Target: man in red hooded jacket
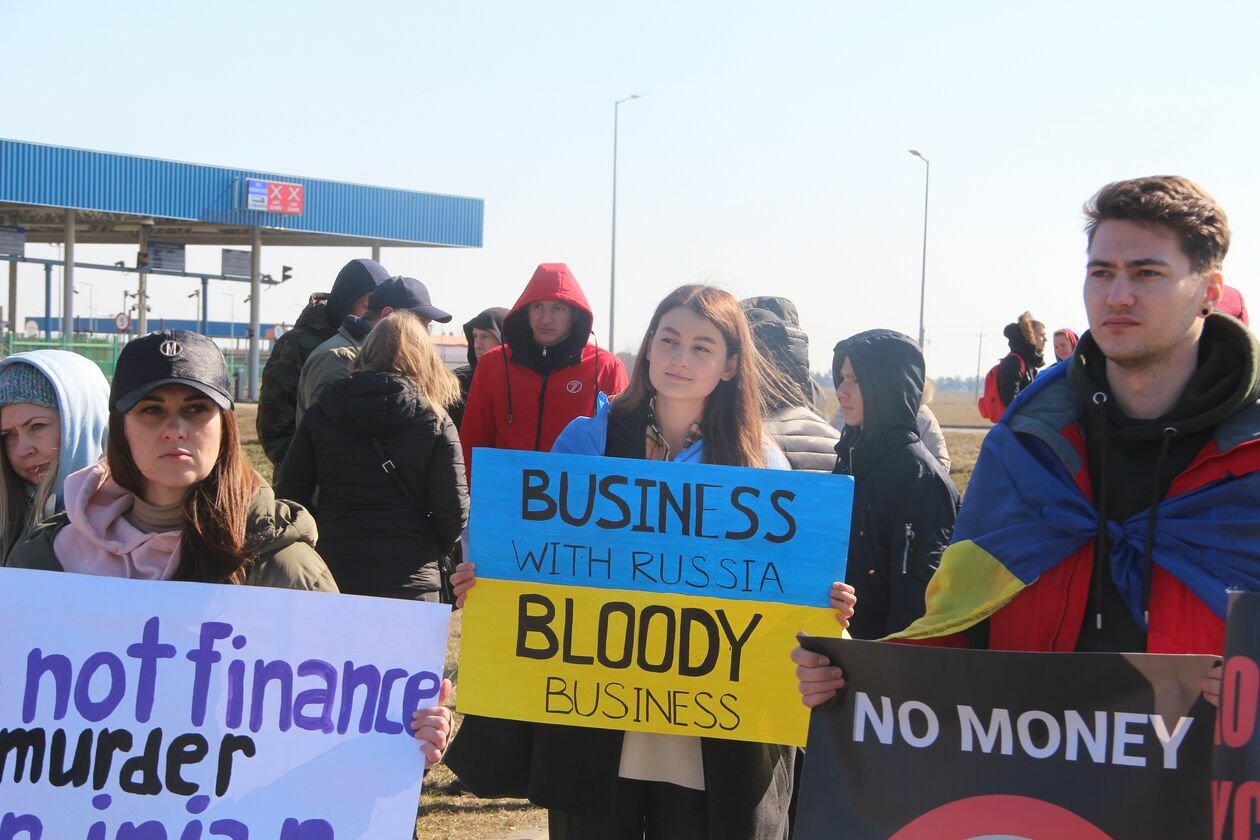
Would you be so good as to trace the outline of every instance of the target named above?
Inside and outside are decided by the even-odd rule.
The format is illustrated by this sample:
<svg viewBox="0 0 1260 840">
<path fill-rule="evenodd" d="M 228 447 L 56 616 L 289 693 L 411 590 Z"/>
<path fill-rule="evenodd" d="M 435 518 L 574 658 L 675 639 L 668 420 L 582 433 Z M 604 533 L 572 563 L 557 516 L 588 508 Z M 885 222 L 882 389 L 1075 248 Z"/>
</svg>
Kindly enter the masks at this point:
<svg viewBox="0 0 1260 840">
<path fill-rule="evenodd" d="M 613 397 L 629 383 L 624 367 L 614 354 L 589 343 L 593 321 L 590 305 L 569 268 L 564 263 L 545 263 L 538 268 L 502 324 L 503 343 L 480 357 L 469 391 L 460 435 L 471 480 L 474 448 L 485 447 L 520 450 L 549 451 L 558 435 L 575 417 L 593 415 L 599 391 Z"/>
</svg>

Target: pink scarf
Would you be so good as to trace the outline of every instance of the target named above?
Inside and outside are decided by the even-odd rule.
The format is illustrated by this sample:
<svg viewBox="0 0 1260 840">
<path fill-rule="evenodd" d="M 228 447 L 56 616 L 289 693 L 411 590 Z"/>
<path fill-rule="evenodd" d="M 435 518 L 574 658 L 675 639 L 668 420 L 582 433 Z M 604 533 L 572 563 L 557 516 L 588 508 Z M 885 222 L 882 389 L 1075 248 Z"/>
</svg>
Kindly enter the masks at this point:
<svg viewBox="0 0 1260 840">
<path fill-rule="evenodd" d="M 65 571 L 133 579 L 167 580 L 173 577 L 179 566 L 180 535 L 178 531 L 146 533 L 128 522 L 124 515 L 133 505 L 135 497 L 112 480 L 103 461 L 71 474 L 66 478 L 64 488 L 65 508 L 70 524 L 61 529 L 54 539 L 54 552 Z"/>
</svg>

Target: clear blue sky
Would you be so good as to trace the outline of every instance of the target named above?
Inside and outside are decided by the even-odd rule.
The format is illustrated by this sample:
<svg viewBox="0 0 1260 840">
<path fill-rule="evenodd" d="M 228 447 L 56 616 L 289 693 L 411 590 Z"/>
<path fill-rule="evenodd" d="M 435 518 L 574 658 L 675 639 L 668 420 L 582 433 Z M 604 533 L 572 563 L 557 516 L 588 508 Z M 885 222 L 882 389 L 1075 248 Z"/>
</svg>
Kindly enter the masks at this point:
<svg viewBox="0 0 1260 840">
<path fill-rule="evenodd" d="M 993 337 L 1025 307 L 1050 326 L 1083 328 L 1081 203 L 1106 181 L 1146 174 L 1180 173 L 1200 181 L 1224 204 L 1235 235 L 1225 275 L 1260 307 L 1260 167 L 1257 162 L 1260 5 L 1248 2 L 818 3 L 364 2 L 358 4 L 306 2 L 186 4 L 7 3 L 0 7 L 0 49 L 5 66 L 3 137 L 485 198 L 485 248 L 466 251 L 386 249 L 382 260 L 392 272 L 419 276 L 460 323 L 486 306 L 511 304 L 539 261 L 568 261 L 593 302 L 601 340 L 607 339 L 612 102 L 634 92 L 645 97 L 621 107 L 617 349 L 637 344 L 655 303 L 676 284 L 705 280 L 740 295 L 783 293 L 799 304 L 817 368 L 827 370 L 834 341 L 875 325 L 917 332 L 924 166 L 905 150 L 918 147 L 933 161 L 928 259 L 927 357 L 930 375 L 974 374 L 979 329 Z M 308 290 L 326 288 L 344 260 L 364 254 L 345 249 L 265 250 L 264 272 L 294 265 L 296 281 L 264 294 L 263 320 L 293 321 Z M 154 313 L 191 317 L 195 281 L 155 279 Z M 114 275 L 84 272 L 100 314 L 117 312 L 123 283 Z M 27 267 L 19 307 L 23 315 L 42 310 L 42 284 Z M 232 290 L 242 318 L 245 288 L 218 284 L 210 316 L 226 319 Z M 189 249 L 189 266 L 216 269 L 217 248 Z M 132 249 L 96 247 L 90 256 L 118 260 Z M 999 340 L 985 342 L 985 369 L 1003 352 Z"/>
</svg>

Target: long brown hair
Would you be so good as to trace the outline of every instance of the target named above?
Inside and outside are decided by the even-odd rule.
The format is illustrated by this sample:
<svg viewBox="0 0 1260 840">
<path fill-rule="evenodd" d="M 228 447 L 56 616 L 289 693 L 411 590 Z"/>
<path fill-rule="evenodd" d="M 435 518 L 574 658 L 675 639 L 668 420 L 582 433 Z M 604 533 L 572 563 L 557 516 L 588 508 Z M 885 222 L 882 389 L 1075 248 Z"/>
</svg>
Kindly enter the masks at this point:
<svg viewBox="0 0 1260 840">
<path fill-rule="evenodd" d="M 221 443 L 215 464 L 206 478 L 188 489 L 182 503 L 181 556 L 175 579 L 202 582 L 242 584 L 260 546 L 248 544 L 246 529 L 250 509 L 261 486 L 261 479 L 249 465 L 241 448 L 234 411 L 220 411 Z M 140 496 L 144 483 L 125 435 L 124 413 L 110 410 L 106 460 L 112 479 L 125 490 Z"/>
<path fill-rule="evenodd" d="M 677 288 L 660 302 L 652 318 L 639 350 L 638 360 L 626 391 L 612 402 L 612 411 L 622 419 L 642 410 L 655 394 L 649 375 L 648 352 L 662 317 L 675 308 L 683 307 L 708 320 L 719 330 L 726 344 L 728 354 L 738 354 L 735 375 L 729 380 L 721 380 L 705 400 L 701 421 L 706 463 L 736 466 L 765 467 L 765 460 L 762 415 L 762 374 L 765 364 L 755 347 L 743 309 L 732 294 L 715 287 L 693 284 Z"/>
<path fill-rule="evenodd" d="M 364 342 L 360 352 L 350 366 L 350 372 L 367 371 L 395 373 L 409 379 L 415 384 L 424 400 L 440 414 L 459 402 L 461 396 L 459 382 L 455 375 L 445 368 L 421 319 L 411 312 L 397 311 L 375 325 Z"/>
</svg>

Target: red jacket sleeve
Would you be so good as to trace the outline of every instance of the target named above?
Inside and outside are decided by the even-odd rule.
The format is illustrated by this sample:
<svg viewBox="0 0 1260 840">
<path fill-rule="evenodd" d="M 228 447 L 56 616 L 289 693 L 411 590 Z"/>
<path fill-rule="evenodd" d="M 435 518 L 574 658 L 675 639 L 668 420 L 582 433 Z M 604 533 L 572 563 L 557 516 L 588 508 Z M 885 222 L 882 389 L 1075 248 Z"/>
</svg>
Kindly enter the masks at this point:
<svg viewBox="0 0 1260 840">
<path fill-rule="evenodd" d="M 468 485 L 471 489 L 472 451 L 475 447 L 493 446 L 496 438 L 496 420 L 494 408 L 494 397 L 490 383 L 492 376 L 487 367 L 494 366 L 497 370 L 504 362 L 501 351 L 486 357 L 476 368 L 470 386 L 463 418 L 459 433 L 464 459 L 464 466 L 467 473 Z"/>
<path fill-rule="evenodd" d="M 617 395 L 628 387 L 628 378 L 623 363 L 614 355 L 610 353 L 603 357 L 608 360 L 601 365 L 598 380 L 598 388 L 610 397 Z"/>
</svg>

